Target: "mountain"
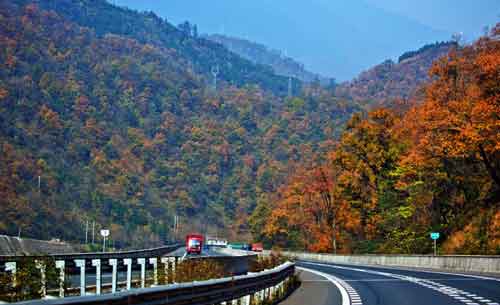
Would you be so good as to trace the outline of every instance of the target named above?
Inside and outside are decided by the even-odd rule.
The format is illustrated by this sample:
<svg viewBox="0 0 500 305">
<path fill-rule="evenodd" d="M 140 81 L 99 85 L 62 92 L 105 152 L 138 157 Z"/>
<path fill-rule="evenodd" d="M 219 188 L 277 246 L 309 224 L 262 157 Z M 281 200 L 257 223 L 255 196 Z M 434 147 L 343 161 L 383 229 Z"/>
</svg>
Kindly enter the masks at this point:
<svg viewBox="0 0 500 305">
<path fill-rule="evenodd" d="M 434 61 L 448 54 L 452 49 L 456 47 L 456 43 L 452 42 L 443 42 L 426 45 L 416 51 L 407 52 L 400 56 L 397 63 L 391 60 L 387 60 L 380 64 L 362 73 L 352 81 L 340 84 L 336 89 L 336 94 L 341 97 L 352 99 L 361 102 L 377 103 L 389 102 L 395 99 L 406 99 L 414 95 L 419 88 L 429 79 L 428 71 Z"/>
<path fill-rule="evenodd" d="M 249 238 L 247 216 L 254 209 L 262 193 L 274 190 L 299 161 L 308 161 L 315 151 L 323 151 L 339 133 L 351 113 L 361 110 L 356 104 L 333 97 L 328 91 L 315 86 L 292 98 L 284 97 L 274 89 L 282 78 L 273 74 L 269 68 L 256 65 L 226 50 L 219 44 L 193 37 L 154 15 L 111 6 L 104 1 L 0 0 L 0 215 L 0 233 L 45 239 L 58 238 L 76 241 L 84 238 L 86 221 L 96 221 L 97 229 L 110 228 L 112 242 L 119 247 L 143 247 L 166 242 L 191 231 L 224 233 L 233 238 Z M 230 56 L 226 66 L 241 87 L 224 80 L 216 91 L 207 84 L 207 71 L 220 56 Z M 180 218 L 180 230 L 176 233 L 172 229 L 175 214 Z"/>
<path fill-rule="evenodd" d="M 229 51 L 221 45 L 198 36 L 195 26 L 185 22 L 179 28 L 150 12 L 141 13 L 125 8 L 120 8 L 111 4 L 104 0 L 66 0 L 58 1 L 42 0 L 37 3 L 43 9 L 52 10 L 65 19 L 83 27 L 91 28 L 99 38 L 107 34 L 113 34 L 133 39 L 143 44 L 150 44 L 158 47 L 170 49 L 175 52 L 175 56 L 180 58 L 185 62 L 185 66 L 196 70 L 192 72 L 203 75 L 207 83 L 212 83 L 212 67 L 219 66 L 218 81 L 239 86 L 254 84 L 277 95 L 286 95 L 288 88 L 288 79 L 277 75 L 268 67 L 254 64 Z M 26 5 L 32 1 L 29 0 L 16 0 L 15 3 Z"/>
<path fill-rule="evenodd" d="M 115 0 L 120 4 L 143 10 L 154 11 L 175 23 L 187 20 L 198 25 L 199 31 L 205 33 L 217 33 L 259 42 L 273 49 L 286 50 L 289 56 L 304 64 L 308 70 L 343 81 L 351 79 L 363 71 L 387 58 L 395 58 L 404 52 L 431 42 L 449 39 L 451 33 L 434 29 L 404 17 L 378 8 L 374 5 L 362 0 L 347 1 L 315 0 L 308 1 L 294 0 L 258 0 L 254 1 L 230 0 L 207 1 L 199 0 L 147 1 Z"/>
<path fill-rule="evenodd" d="M 206 35 L 207 39 L 214 41 L 223 45 L 229 50 L 257 64 L 271 66 L 276 74 L 291 77 L 295 77 L 305 82 L 310 82 L 321 79 L 326 80 L 326 79 L 317 74 L 311 72 L 305 69 L 304 65 L 285 55 L 281 51 L 269 49 L 264 45 L 247 40 L 218 34 L 211 35 Z"/>
</svg>

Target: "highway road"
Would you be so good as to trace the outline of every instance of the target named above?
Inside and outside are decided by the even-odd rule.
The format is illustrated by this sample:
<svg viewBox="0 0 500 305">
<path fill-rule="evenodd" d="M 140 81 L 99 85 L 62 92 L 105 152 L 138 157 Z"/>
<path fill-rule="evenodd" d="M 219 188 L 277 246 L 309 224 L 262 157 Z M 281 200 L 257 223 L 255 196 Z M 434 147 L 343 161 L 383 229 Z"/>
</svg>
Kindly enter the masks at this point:
<svg viewBox="0 0 500 305">
<path fill-rule="evenodd" d="M 442 272 L 419 271 L 385 267 L 374 267 L 305 262 L 298 262 L 297 266 L 303 281 L 302 286 L 287 300 L 281 305 L 420 305 L 500 305 L 500 278 L 488 276 L 467 275 Z"/>
</svg>

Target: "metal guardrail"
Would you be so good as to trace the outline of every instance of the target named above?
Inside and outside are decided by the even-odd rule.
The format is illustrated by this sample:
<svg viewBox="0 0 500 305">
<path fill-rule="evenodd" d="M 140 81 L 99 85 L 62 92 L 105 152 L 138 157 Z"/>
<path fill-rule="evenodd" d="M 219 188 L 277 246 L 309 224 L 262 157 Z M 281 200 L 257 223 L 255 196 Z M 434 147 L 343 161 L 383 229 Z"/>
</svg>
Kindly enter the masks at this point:
<svg viewBox="0 0 500 305">
<path fill-rule="evenodd" d="M 98 253 L 78 253 L 58 254 L 38 255 L 16 256 L 0 256 L 0 263 L 9 262 L 16 262 L 21 260 L 30 259 L 50 258 L 56 260 L 68 260 L 83 259 L 87 260 L 94 259 L 116 259 L 133 258 L 156 257 L 162 256 L 166 254 L 176 250 L 182 247 L 180 244 L 175 244 L 155 248 L 138 250 L 126 251 Z"/>
<path fill-rule="evenodd" d="M 286 287 L 289 280 L 295 271 L 295 264 L 288 262 L 273 269 L 247 275 L 233 277 L 199 282 L 176 284 L 151 288 L 140 289 L 106 295 L 96 296 L 72 297 L 53 300 L 41 300 L 15 303 L 21 305 L 103 305 L 107 304 L 120 305 L 204 305 L 209 305 L 218 304 L 235 300 L 241 300 L 240 304 L 250 305 L 252 298 L 261 301 L 276 296 L 281 297 L 286 294 Z"/>
</svg>

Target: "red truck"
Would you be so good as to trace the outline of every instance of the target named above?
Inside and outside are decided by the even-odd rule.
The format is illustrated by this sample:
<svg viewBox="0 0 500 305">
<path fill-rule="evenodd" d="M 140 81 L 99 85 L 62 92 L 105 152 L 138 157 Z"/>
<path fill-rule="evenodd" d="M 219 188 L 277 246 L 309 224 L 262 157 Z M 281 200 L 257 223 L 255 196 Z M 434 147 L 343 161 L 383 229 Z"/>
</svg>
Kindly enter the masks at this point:
<svg viewBox="0 0 500 305">
<path fill-rule="evenodd" d="M 186 236 L 186 250 L 187 254 L 201 254 L 202 250 L 203 242 L 203 235 L 197 234 L 190 234 Z"/>
<path fill-rule="evenodd" d="M 263 250 L 263 244 L 261 243 L 253 243 L 251 246 L 251 251 L 258 252 L 262 252 Z"/>
</svg>

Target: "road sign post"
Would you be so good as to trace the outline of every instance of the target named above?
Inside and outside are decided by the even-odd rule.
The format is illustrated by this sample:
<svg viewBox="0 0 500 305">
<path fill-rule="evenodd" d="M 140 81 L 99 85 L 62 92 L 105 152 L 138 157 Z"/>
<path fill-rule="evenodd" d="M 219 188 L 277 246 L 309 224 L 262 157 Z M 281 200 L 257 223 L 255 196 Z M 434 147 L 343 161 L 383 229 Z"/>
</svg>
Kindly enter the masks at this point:
<svg viewBox="0 0 500 305">
<path fill-rule="evenodd" d="M 103 251 L 101 252 L 105 252 L 106 238 L 109 236 L 110 232 L 109 230 L 104 229 L 100 231 L 100 232 L 103 237 Z"/>
<path fill-rule="evenodd" d="M 439 239 L 440 235 L 440 233 L 438 232 L 432 232 L 430 235 L 430 236 L 434 243 L 434 256 L 437 256 L 437 239 Z"/>
</svg>

